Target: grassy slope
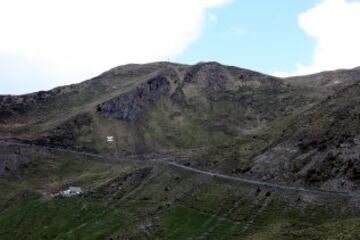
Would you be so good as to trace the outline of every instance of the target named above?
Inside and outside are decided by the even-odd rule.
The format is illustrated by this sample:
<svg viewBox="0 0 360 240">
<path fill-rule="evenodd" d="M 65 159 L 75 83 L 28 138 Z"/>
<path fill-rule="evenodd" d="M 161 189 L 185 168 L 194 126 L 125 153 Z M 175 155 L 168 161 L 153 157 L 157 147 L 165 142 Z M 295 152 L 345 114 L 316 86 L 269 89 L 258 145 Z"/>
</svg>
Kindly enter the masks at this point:
<svg viewBox="0 0 360 240">
<path fill-rule="evenodd" d="M 82 166 L 90 160 L 73 157 L 71 168 L 60 165 L 56 167 L 58 174 L 66 172 L 67 180 L 73 182 L 76 177 L 79 185 L 85 184 L 91 191 L 83 196 L 71 198 L 57 198 L 49 200 L 35 197 L 13 205 L 0 212 L 0 229 L 1 239 L 103 239 L 110 236 L 114 239 L 182 239 L 204 237 L 208 239 L 356 239 L 358 235 L 359 217 L 353 207 L 356 202 L 350 202 L 346 199 L 280 192 L 269 189 L 258 190 L 256 186 L 241 185 L 200 176 L 170 168 L 161 165 L 154 168 L 150 176 L 142 181 L 140 185 L 118 198 L 110 197 L 116 195 L 117 188 L 106 194 L 98 188 L 125 172 L 132 172 L 139 167 L 133 166 L 129 167 L 129 163 L 111 164 L 111 170 L 105 166 L 102 171 L 76 167 L 78 160 Z M 42 178 L 25 187 L 30 189 L 53 183 L 53 179 Z M 2 185 L 3 189 L 11 188 L 12 194 L 26 188 L 12 188 L 20 182 L 16 181 Z M 82 183 L 83 175 L 87 175 L 86 181 Z M 56 180 L 56 185 L 61 184 Z"/>
<path fill-rule="evenodd" d="M 52 90 L 47 98 L 41 99 L 37 99 L 35 94 L 14 97 L 14 102 L 19 104 L 12 104 L 15 109 L 21 108 L 20 114 L 6 125 L 2 127 L 2 137 L 15 135 L 19 137 L 28 137 L 33 135 L 53 128 L 77 116 L 95 109 L 97 105 L 134 88 L 148 79 L 159 71 L 161 65 L 156 65 L 132 66 L 123 66 L 120 70 L 114 69 L 95 78 L 77 85 L 72 85 Z"/>
<path fill-rule="evenodd" d="M 31 191 L 35 193 L 50 192 L 56 192 L 61 190 L 68 185 L 78 184 L 89 190 L 95 188 L 122 173 L 130 171 L 137 168 L 137 163 L 118 165 L 108 163 L 98 159 L 94 159 L 69 153 L 59 152 L 51 152 L 37 148 L 6 147 L 0 146 L 0 157 L 15 153 L 20 159 L 21 155 L 30 161 L 22 162 L 12 170 L 14 174 L 2 176 L 0 183 L 0 189 L 2 193 L 0 197 L 0 202 L 4 203 L 6 199 L 11 199 L 18 193 L 26 191 Z"/>
<path fill-rule="evenodd" d="M 124 190 L 114 188 L 111 193 L 104 194 L 101 187 L 148 164 L 135 162 L 118 164 L 104 162 L 64 153 L 53 153 L 36 149 L 0 148 L 0 154 L 17 154 L 31 158 L 31 162 L 20 166 L 14 175 L 0 180 L 0 239 L 102 239 L 109 237 L 116 239 L 192 239 L 359 239 L 357 202 L 352 203 L 345 199 L 329 198 L 270 191 L 265 189 L 258 192 L 256 187 L 237 185 L 159 166 L 153 166 L 150 176 L 140 181 L 140 185 Z M 240 174 L 248 172 L 256 156 L 270 149 L 297 129 L 295 122 L 304 115 L 303 122 L 311 119 L 308 115 L 309 110 L 334 90 L 321 85 L 314 89 L 300 85 L 282 84 L 280 80 L 233 68 L 224 68 L 211 64 L 207 66 L 197 66 L 190 69 L 191 75 L 186 75 L 182 65 L 177 68 L 181 75 L 188 76 L 182 86 L 187 102 L 186 106 L 171 101 L 165 96 L 135 123 L 117 120 L 96 111 L 96 106 L 137 86 L 159 70 L 159 66 L 126 70 L 118 69 L 120 75 L 107 72 L 101 82 L 95 80 L 75 87 L 76 91 L 64 94 L 55 101 L 45 102 L 38 110 L 31 108 L 24 116 L 30 124 L 1 125 L 0 130 L 1 137 L 35 138 L 41 136 L 56 136 L 67 147 L 92 150 L 104 153 L 125 154 L 140 151 L 170 152 L 183 156 L 188 153 L 203 167 L 221 169 L 225 171 Z M 48 200 L 41 197 L 38 192 L 59 190 L 69 185 L 79 185 L 91 191 L 83 196 L 67 199 L 60 198 Z M 327 115 L 313 114 L 313 118 L 322 126 Z M 107 135 L 114 135 L 117 141 L 112 146 L 104 142 Z M 307 134 L 318 133 L 309 127 Z M 225 80 L 225 85 L 218 84 L 217 79 Z M 22 197 L 27 190 L 33 193 Z M 348 103 L 345 97 L 340 104 Z"/>
<path fill-rule="evenodd" d="M 147 149 L 161 151 L 165 149 L 174 151 L 180 148 L 202 147 L 207 146 L 211 147 L 222 144 L 253 131 L 294 112 L 299 108 L 323 98 L 327 93 L 317 92 L 305 87 L 294 88 L 279 79 L 246 70 L 230 67 L 226 67 L 215 63 L 199 64 L 191 67 L 173 64 L 160 63 L 145 65 L 135 65 L 119 67 L 81 84 L 63 88 L 58 94 L 35 102 L 29 105 L 21 116 L 25 122 L 10 121 L 11 124 L 0 125 L 0 136 L 4 138 L 11 137 L 27 139 L 46 139 L 51 138 L 54 143 L 63 147 L 80 148 L 102 152 L 126 153 L 136 151 L 138 145 L 146 145 Z M 136 122 L 119 121 L 96 111 L 96 106 L 108 100 L 134 89 L 156 74 L 161 74 L 169 79 L 171 87 L 171 95 L 176 88 L 182 90 L 183 96 L 176 100 L 172 100 L 165 96 L 142 115 L 140 120 Z M 108 134 L 117 136 L 117 146 L 109 148 L 103 141 Z M 29 96 L 20 96 L 20 100 Z"/>
</svg>

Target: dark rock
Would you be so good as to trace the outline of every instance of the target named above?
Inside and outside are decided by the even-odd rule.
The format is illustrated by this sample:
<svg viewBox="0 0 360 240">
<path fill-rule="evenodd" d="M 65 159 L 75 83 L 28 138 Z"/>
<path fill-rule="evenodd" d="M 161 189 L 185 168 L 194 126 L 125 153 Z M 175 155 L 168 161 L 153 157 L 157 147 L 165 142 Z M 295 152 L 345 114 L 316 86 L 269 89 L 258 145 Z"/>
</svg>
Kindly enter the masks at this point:
<svg viewBox="0 0 360 240">
<path fill-rule="evenodd" d="M 98 106 L 97 109 L 100 112 L 109 114 L 119 119 L 127 121 L 133 121 L 137 120 L 140 115 L 147 110 L 149 106 L 156 104 L 160 99 L 163 96 L 168 94 L 170 90 L 170 85 L 168 79 L 162 75 L 154 77 L 147 82 L 141 85 L 135 89 L 119 96 Z"/>
</svg>

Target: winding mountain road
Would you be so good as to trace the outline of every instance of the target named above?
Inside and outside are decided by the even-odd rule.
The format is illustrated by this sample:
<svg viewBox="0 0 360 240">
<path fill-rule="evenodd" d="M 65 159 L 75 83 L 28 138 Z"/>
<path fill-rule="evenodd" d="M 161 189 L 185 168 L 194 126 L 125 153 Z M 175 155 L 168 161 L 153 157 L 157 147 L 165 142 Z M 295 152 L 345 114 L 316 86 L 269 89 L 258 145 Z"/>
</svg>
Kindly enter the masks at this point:
<svg viewBox="0 0 360 240">
<path fill-rule="evenodd" d="M 219 173 L 202 170 L 181 164 L 174 161 L 177 158 L 173 157 L 157 157 L 155 158 L 146 159 L 146 160 L 159 163 L 164 164 L 181 169 L 199 174 L 231 181 L 236 182 L 248 184 L 260 187 L 265 187 L 282 190 L 300 192 L 315 194 L 321 194 L 334 195 L 348 197 L 353 197 L 360 198 L 360 193 L 346 192 L 334 191 L 319 189 L 312 189 L 301 187 L 290 186 L 273 183 L 262 181 L 254 180 L 246 178 L 227 175 Z M 8 141 L 0 140 L 0 145 L 10 146 L 29 147 L 44 149 L 63 152 L 107 160 L 112 160 L 112 162 L 117 162 L 135 156 L 115 157 L 111 157 L 98 154 L 61 148 L 56 148 L 36 145 L 24 143 L 13 141 Z"/>
<path fill-rule="evenodd" d="M 345 192 L 333 191 L 318 189 L 311 189 L 300 187 L 289 186 L 255 180 L 239 177 L 232 176 L 219 173 L 216 173 L 198 169 L 187 166 L 171 161 L 157 160 L 169 165 L 189 171 L 191 171 L 196 173 L 210 176 L 237 182 L 245 183 L 260 186 L 279 189 L 291 191 L 303 192 L 307 193 L 320 194 L 331 194 L 343 196 L 354 197 L 360 197 L 360 194 L 353 193 L 349 192 Z"/>
</svg>

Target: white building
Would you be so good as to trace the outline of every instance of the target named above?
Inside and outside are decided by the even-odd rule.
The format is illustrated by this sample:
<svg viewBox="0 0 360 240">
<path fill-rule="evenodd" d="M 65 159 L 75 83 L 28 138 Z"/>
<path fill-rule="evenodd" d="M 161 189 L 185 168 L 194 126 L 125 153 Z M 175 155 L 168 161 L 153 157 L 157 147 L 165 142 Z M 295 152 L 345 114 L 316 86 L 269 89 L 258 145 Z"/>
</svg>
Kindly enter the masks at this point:
<svg viewBox="0 0 360 240">
<path fill-rule="evenodd" d="M 83 193 L 83 189 L 82 191 L 81 187 L 74 187 L 72 186 L 68 188 L 68 189 L 61 192 L 61 195 L 65 197 L 70 197 L 79 195 Z"/>
</svg>

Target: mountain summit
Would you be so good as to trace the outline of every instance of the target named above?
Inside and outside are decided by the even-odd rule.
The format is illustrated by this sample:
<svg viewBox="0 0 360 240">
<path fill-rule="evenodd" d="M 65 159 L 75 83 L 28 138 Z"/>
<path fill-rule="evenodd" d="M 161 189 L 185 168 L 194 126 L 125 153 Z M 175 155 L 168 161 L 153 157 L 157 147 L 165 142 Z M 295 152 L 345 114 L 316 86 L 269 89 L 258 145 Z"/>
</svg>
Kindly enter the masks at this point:
<svg viewBox="0 0 360 240">
<path fill-rule="evenodd" d="M 291 78 L 279 78 L 240 68 L 207 62 L 191 65 L 159 62 L 142 65 L 132 64 L 114 68 L 90 80 L 77 84 L 20 96 L 0 95 L 0 183 L 4 193 L 0 200 L 0 225 L 9 230 L 0 230 L 0 236 L 9 236 L 11 224 L 19 226 L 19 239 L 31 239 L 30 235 L 47 237 L 36 239 L 63 239 L 67 233 L 71 239 L 137 239 L 241 239 L 293 239 L 288 236 L 308 236 L 303 230 L 310 226 L 300 225 L 301 220 L 311 215 L 310 210 L 316 208 L 315 214 L 319 219 L 306 219 L 311 226 L 318 226 L 312 236 L 316 239 L 328 239 L 327 225 L 336 227 L 344 219 L 352 226 L 357 226 L 345 213 L 358 211 L 350 204 L 360 187 L 360 69 L 341 70 Z M 48 197 L 69 187 L 78 185 L 85 189 L 85 193 L 70 199 Z M 271 234 L 266 229 L 274 227 L 270 222 L 277 213 L 280 220 Z M 341 215 L 339 222 L 329 222 L 320 216 L 325 212 L 330 219 Z M 39 217 L 34 229 L 29 231 L 29 223 L 38 213 Z M 56 228 L 62 220 L 56 217 L 58 209 L 65 210 L 60 215 L 67 222 Z M 46 209 L 50 209 L 54 223 L 46 221 Z M 324 211 L 331 207 L 343 206 L 343 211 Z M 280 222 L 291 218 L 292 226 Z M 22 216 L 26 222 L 19 221 L 15 216 Z M 39 231 L 44 224 L 49 230 Z M 28 208 L 32 215 L 23 215 Z M 227 229 L 223 234 L 220 225 Z M 334 202 L 327 198 L 334 195 Z M 100 218 L 100 211 L 107 215 Z M 68 206 L 67 211 L 60 206 Z"/>
</svg>

